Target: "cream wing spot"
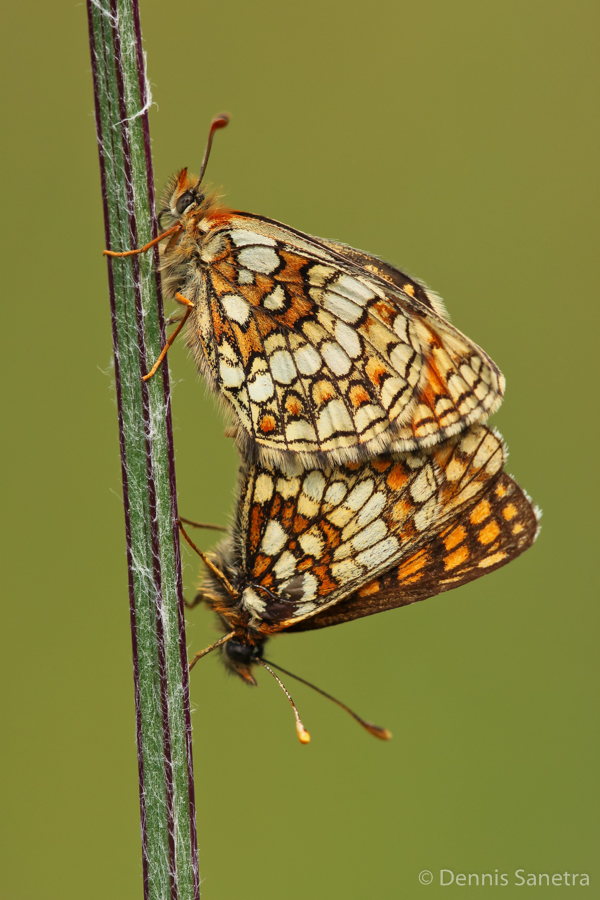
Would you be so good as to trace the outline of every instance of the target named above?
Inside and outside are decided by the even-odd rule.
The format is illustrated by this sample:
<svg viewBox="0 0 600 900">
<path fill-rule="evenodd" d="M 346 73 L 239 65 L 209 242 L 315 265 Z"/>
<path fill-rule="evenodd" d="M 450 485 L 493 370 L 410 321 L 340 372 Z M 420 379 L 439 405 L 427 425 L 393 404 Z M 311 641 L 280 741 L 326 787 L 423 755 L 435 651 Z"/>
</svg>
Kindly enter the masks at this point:
<svg viewBox="0 0 600 900">
<path fill-rule="evenodd" d="M 414 520 L 414 524 L 418 531 L 422 532 L 426 531 L 434 525 L 439 516 L 440 510 L 437 496 L 433 496 L 415 513 Z"/>
<path fill-rule="evenodd" d="M 477 379 L 477 375 L 470 366 L 465 363 L 460 366 L 460 373 L 463 378 L 467 384 L 471 387 L 473 386 Z"/>
<path fill-rule="evenodd" d="M 361 307 L 350 301 L 331 292 L 327 291 L 323 297 L 323 307 L 331 313 L 337 318 L 347 323 L 354 324 L 361 318 L 363 311 Z"/>
<path fill-rule="evenodd" d="M 373 300 L 376 296 L 373 290 L 368 287 L 356 278 L 349 275 L 341 275 L 332 287 L 332 290 L 361 306 L 365 306 L 368 302 Z"/>
<path fill-rule="evenodd" d="M 299 477 L 293 478 L 280 478 L 277 482 L 277 490 L 284 500 L 297 496 L 300 490 L 301 482 Z"/>
<path fill-rule="evenodd" d="M 267 337 L 264 343 L 265 352 L 267 356 L 274 353 L 278 348 L 286 348 L 286 344 L 285 339 L 282 334 L 276 332 Z"/>
<path fill-rule="evenodd" d="M 365 504 L 374 491 L 374 480 L 369 478 L 356 485 L 348 495 L 345 501 L 345 505 L 356 513 Z"/>
<path fill-rule="evenodd" d="M 296 572 L 296 559 L 292 553 L 287 549 L 277 560 L 273 567 L 273 571 L 278 581 L 283 582 L 288 581 L 293 578 Z"/>
<path fill-rule="evenodd" d="M 448 379 L 453 372 L 454 374 L 454 365 L 453 361 L 446 350 L 442 347 L 433 349 L 433 357 L 438 371 L 442 377 Z"/>
<path fill-rule="evenodd" d="M 459 446 L 461 452 L 468 456 L 474 455 L 478 447 L 481 443 L 482 430 L 480 427 L 475 429 L 471 429 L 465 433 L 465 435 L 461 440 Z"/>
<path fill-rule="evenodd" d="M 250 311 L 248 303 L 241 297 L 236 294 L 226 294 L 220 298 L 223 307 L 228 318 L 236 322 L 241 325 L 245 325 L 248 321 L 250 317 Z"/>
<path fill-rule="evenodd" d="M 281 311 L 285 306 L 285 294 L 282 286 L 279 283 L 269 295 L 267 295 L 263 301 L 263 306 L 270 311 Z"/>
<path fill-rule="evenodd" d="M 482 365 L 481 369 L 479 373 L 482 380 L 490 387 L 494 385 L 495 390 L 499 390 L 503 392 L 505 388 L 505 379 L 503 375 L 498 379 L 495 373 L 492 372 L 487 365 Z M 472 361 L 472 362 L 474 366 L 474 361 Z"/>
<path fill-rule="evenodd" d="M 349 356 L 353 359 L 358 358 L 361 354 L 361 344 L 360 339 L 356 331 L 343 322 L 337 321 L 335 328 L 335 336 L 337 341 L 341 346 L 345 352 Z"/>
<path fill-rule="evenodd" d="M 272 247 L 276 247 L 276 241 L 273 239 L 254 232 L 242 229 L 237 229 L 229 231 L 231 238 L 237 247 L 242 247 L 250 245 L 262 245 Z"/>
<path fill-rule="evenodd" d="M 485 437 L 481 442 L 473 458 L 472 465 L 476 468 L 481 468 L 493 461 L 498 464 L 497 468 L 501 467 L 504 461 L 503 454 L 499 452 L 501 445 L 497 438 L 490 432 L 484 433 Z M 497 470 L 495 465 L 492 471 Z"/>
<path fill-rule="evenodd" d="M 444 396 L 437 399 L 435 403 L 435 412 L 437 416 L 441 418 L 447 414 L 454 409 L 452 402 L 448 397 Z"/>
<path fill-rule="evenodd" d="M 258 475 L 255 483 L 253 500 L 262 505 L 270 500 L 273 494 L 273 480 L 270 476 L 263 472 Z"/>
<path fill-rule="evenodd" d="M 338 376 L 342 376 L 348 373 L 352 366 L 351 360 L 337 343 L 329 342 L 323 344 L 321 350 L 326 363 L 332 372 Z"/>
<path fill-rule="evenodd" d="M 251 399 L 257 403 L 263 403 L 273 396 L 275 388 L 271 376 L 267 371 L 259 374 L 252 380 L 248 381 L 248 392 Z"/>
<path fill-rule="evenodd" d="M 354 425 L 346 408 L 343 402 L 337 398 L 329 402 L 323 409 L 318 417 L 317 426 L 319 437 L 323 440 L 336 433 L 343 432 L 350 432 L 354 431 Z"/>
<path fill-rule="evenodd" d="M 265 530 L 261 544 L 261 549 L 267 556 L 274 556 L 280 552 L 287 542 L 287 536 L 280 523 L 275 520 L 270 520 Z"/>
<path fill-rule="evenodd" d="M 459 403 L 458 408 L 461 414 L 465 415 L 478 406 L 478 400 L 474 394 L 471 393 L 467 396 Z"/>
<path fill-rule="evenodd" d="M 355 536 L 352 540 L 352 546 L 355 551 L 361 551 L 373 546 L 383 540 L 389 532 L 385 523 L 382 519 L 377 519 Z"/>
<path fill-rule="evenodd" d="M 278 255 L 275 250 L 270 247 L 262 246 L 243 247 L 238 256 L 239 264 L 252 271 L 264 274 L 271 274 L 279 265 L 280 261 Z"/>
<path fill-rule="evenodd" d="M 289 423 L 286 428 L 286 439 L 291 443 L 304 441 L 315 442 L 317 441 L 317 436 L 313 427 L 310 423 L 305 420 L 297 420 Z"/>
<path fill-rule="evenodd" d="M 322 498 L 326 483 L 325 478 L 322 472 L 318 470 L 313 470 L 308 474 L 304 480 L 303 487 L 304 492 L 312 499 L 318 502 L 320 502 Z"/>
<path fill-rule="evenodd" d="M 478 400 L 482 401 L 488 396 L 490 392 L 489 390 L 489 386 L 483 382 L 482 382 L 474 388 L 474 393 Z"/>
<path fill-rule="evenodd" d="M 334 579 L 343 585 L 362 577 L 364 573 L 364 569 L 358 565 L 351 559 L 344 559 L 343 561 L 333 562 L 331 566 L 331 572 Z"/>
<path fill-rule="evenodd" d="M 415 356 L 415 352 L 411 346 L 407 344 L 398 344 L 393 350 L 390 355 L 390 361 L 396 371 L 405 376 L 406 371 L 413 361 Z"/>
<path fill-rule="evenodd" d="M 464 394 L 470 394 L 470 390 L 469 387 L 463 378 L 456 373 L 452 373 L 448 379 L 447 384 L 452 395 L 457 398 Z"/>
<path fill-rule="evenodd" d="M 345 484 L 341 482 L 335 482 L 329 486 L 325 495 L 325 501 L 333 506 L 339 505 L 343 500 L 347 492 L 347 488 Z"/>
<path fill-rule="evenodd" d="M 243 285 L 252 284 L 254 283 L 254 274 L 248 270 L 241 268 L 238 274 L 238 283 Z"/>
<path fill-rule="evenodd" d="M 399 552 L 400 548 L 398 541 L 395 537 L 390 536 L 381 542 L 358 554 L 355 559 L 358 564 L 368 569 L 372 570 L 378 568 L 390 558 Z"/>
<path fill-rule="evenodd" d="M 315 374 L 321 368 L 321 357 L 314 347 L 309 344 L 306 344 L 295 351 L 295 358 L 296 364 L 300 373 L 307 376 Z"/>
<path fill-rule="evenodd" d="M 298 501 L 298 512 L 302 515 L 309 519 L 316 517 L 319 513 L 319 504 L 308 496 L 305 492 L 301 492 Z"/>
<path fill-rule="evenodd" d="M 355 511 L 344 505 L 340 505 L 327 514 L 327 519 L 334 525 L 339 528 L 343 528 L 348 525 L 349 522 L 355 518 Z"/>
<path fill-rule="evenodd" d="M 293 359 L 288 350 L 274 352 L 270 360 L 271 370 L 274 380 L 282 384 L 290 384 L 295 378 L 297 374 Z"/>
<path fill-rule="evenodd" d="M 299 618 L 312 612 L 319 606 L 314 602 L 307 602 L 301 604 L 295 608 L 295 618 Z"/>
<path fill-rule="evenodd" d="M 318 287 L 323 287 L 328 280 L 334 275 L 335 270 L 330 267 L 323 265 L 317 264 L 310 267 L 308 274 L 309 283 L 313 286 Z"/>
<path fill-rule="evenodd" d="M 454 482 L 460 480 L 466 471 L 467 463 L 459 457 L 455 456 L 446 467 L 445 474 L 446 479 L 450 482 Z"/>
<path fill-rule="evenodd" d="M 461 501 L 465 502 L 473 497 L 477 496 L 480 492 L 481 488 L 480 482 L 475 478 L 468 483 L 461 489 Z"/>
<path fill-rule="evenodd" d="M 434 433 L 437 429 L 436 421 L 431 419 L 431 414 L 428 408 L 424 407 L 419 407 L 419 418 L 415 430 L 415 434 L 420 437 L 424 437 Z M 422 411 L 426 409 L 426 413 Z"/>
<path fill-rule="evenodd" d="M 324 548 L 324 542 L 323 537 L 317 528 L 313 527 L 307 532 L 301 535 L 298 539 L 298 541 L 304 553 L 308 556 L 314 557 L 317 560 L 321 558 Z"/>
<path fill-rule="evenodd" d="M 431 465 L 426 465 L 412 483 L 410 487 L 410 492 L 413 499 L 416 503 L 424 503 L 433 495 L 437 488 L 435 477 Z"/>
<path fill-rule="evenodd" d="M 338 562 L 353 556 L 355 552 L 350 542 L 349 541 L 345 541 L 336 548 L 334 552 L 333 559 Z"/>
<path fill-rule="evenodd" d="M 320 323 L 317 315 L 317 319 L 310 319 L 303 322 L 302 327 L 302 331 L 310 345 L 318 345 L 319 342 L 327 336 L 325 330 Z"/>
<path fill-rule="evenodd" d="M 410 342 L 408 334 L 408 324 L 406 316 L 402 314 L 398 314 L 394 320 L 393 329 L 395 333 L 401 340 L 405 344 L 409 344 Z"/>
<path fill-rule="evenodd" d="M 381 402 L 388 411 L 392 404 L 405 390 L 407 386 L 407 382 L 402 378 L 397 376 L 388 378 L 384 382 L 382 390 L 381 388 L 380 396 Z"/>
<path fill-rule="evenodd" d="M 359 527 L 364 527 L 380 515 L 385 506 L 386 500 L 385 492 L 379 491 L 373 494 L 363 507 L 357 517 L 357 523 Z"/>
<path fill-rule="evenodd" d="M 369 404 L 359 408 L 355 414 L 355 418 L 356 430 L 361 434 L 376 422 L 388 419 L 384 410 L 379 405 Z"/>
<path fill-rule="evenodd" d="M 241 366 L 232 366 L 225 361 L 221 361 L 219 370 L 222 383 L 225 388 L 238 388 L 244 383 L 244 373 Z"/>
</svg>

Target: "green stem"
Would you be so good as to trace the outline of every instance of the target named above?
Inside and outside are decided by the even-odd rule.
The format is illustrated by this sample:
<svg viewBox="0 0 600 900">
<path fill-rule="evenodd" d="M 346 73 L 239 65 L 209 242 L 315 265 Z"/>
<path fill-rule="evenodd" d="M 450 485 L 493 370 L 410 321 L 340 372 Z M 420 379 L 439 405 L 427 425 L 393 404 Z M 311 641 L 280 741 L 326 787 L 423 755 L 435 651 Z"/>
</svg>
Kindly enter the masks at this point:
<svg viewBox="0 0 600 900">
<path fill-rule="evenodd" d="M 199 900 L 199 881 L 195 819 L 188 676 L 179 547 L 168 368 L 165 360 L 157 375 L 144 384 L 140 379 L 157 357 L 165 339 L 160 280 L 157 274 L 158 250 L 124 259 L 108 259 L 126 527 L 136 709 L 144 886 L 146 900 Z M 122 251 L 144 245 L 157 235 L 147 110 L 150 100 L 144 67 L 137 0 L 87 0 L 107 249 Z"/>
</svg>

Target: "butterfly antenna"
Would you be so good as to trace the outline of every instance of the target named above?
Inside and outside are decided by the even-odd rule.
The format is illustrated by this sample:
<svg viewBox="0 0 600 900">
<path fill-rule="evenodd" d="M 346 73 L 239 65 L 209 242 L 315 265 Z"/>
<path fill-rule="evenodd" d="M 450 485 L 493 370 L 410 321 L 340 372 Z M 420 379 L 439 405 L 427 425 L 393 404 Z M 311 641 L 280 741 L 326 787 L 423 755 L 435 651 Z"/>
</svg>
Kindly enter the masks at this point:
<svg viewBox="0 0 600 900">
<path fill-rule="evenodd" d="M 272 669 L 262 659 L 258 658 L 256 661 L 273 676 L 285 694 L 293 709 L 296 721 L 296 729 L 299 739 L 302 744 L 306 744 L 310 742 L 310 734 L 306 730 L 300 718 L 298 711 L 290 694 L 283 683 Z"/>
<path fill-rule="evenodd" d="M 318 693 L 329 699 L 346 711 L 364 728 L 372 735 L 382 740 L 390 740 L 392 736 L 390 731 L 365 720 L 343 703 L 336 698 L 304 679 L 294 674 L 280 666 L 270 662 L 269 664 L 285 674 L 293 678 L 316 691 Z"/>
<path fill-rule="evenodd" d="M 179 521 L 196 528 L 205 529 L 223 532 L 227 532 L 228 529 L 224 526 L 207 523 L 199 522 L 180 516 Z"/>
<path fill-rule="evenodd" d="M 190 671 L 200 659 L 208 654 L 234 637 L 235 632 L 231 631 L 209 646 L 195 654 L 188 666 L 188 671 Z"/>
<path fill-rule="evenodd" d="M 203 179 L 210 154 L 215 132 L 220 129 L 226 127 L 229 122 L 229 116 L 226 114 L 221 114 L 213 118 L 210 126 L 207 144 L 201 167 L 200 173 L 196 187 L 200 185 Z"/>
</svg>

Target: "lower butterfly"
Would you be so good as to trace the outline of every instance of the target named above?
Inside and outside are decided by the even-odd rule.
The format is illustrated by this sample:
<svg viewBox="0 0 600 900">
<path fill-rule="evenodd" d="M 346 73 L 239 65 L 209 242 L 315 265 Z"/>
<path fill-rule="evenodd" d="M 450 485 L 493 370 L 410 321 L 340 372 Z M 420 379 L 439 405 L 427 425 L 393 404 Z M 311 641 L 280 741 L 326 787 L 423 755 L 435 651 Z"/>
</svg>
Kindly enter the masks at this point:
<svg viewBox="0 0 600 900">
<path fill-rule="evenodd" d="M 264 645 L 269 636 L 283 631 L 296 632 L 326 627 L 413 603 L 452 589 L 492 572 L 519 556 L 537 538 L 539 513 L 519 485 L 503 471 L 506 455 L 501 436 L 485 426 L 475 426 L 431 452 L 377 457 L 365 462 L 325 469 L 290 469 L 250 464 L 241 468 L 238 504 L 232 531 L 208 559 L 209 567 L 195 602 L 203 602 L 216 612 L 226 634 L 198 657 L 221 645 L 224 664 L 248 683 L 254 684 L 253 667 L 264 664 Z M 354 716 L 376 736 L 386 737 L 390 734 Z"/>
</svg>

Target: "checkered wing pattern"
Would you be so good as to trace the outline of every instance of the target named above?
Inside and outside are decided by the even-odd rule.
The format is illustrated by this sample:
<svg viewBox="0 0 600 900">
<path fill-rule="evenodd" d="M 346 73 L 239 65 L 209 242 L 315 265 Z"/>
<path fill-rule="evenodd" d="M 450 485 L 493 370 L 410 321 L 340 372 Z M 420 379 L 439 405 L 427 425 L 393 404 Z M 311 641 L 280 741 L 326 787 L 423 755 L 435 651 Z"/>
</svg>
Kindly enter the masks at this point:
<svg viewBox="0 0 600 900">
<path fill-rule="evenodd" d="M 290 626 L 290 631 L 302 631 L 325 627 L 420 601 L 467 583 L 499 568 L 518 556 L 532 544 L 538 531 L 538 514 L 525 493 L 509 475 L 503 472 L 497 480 L 492 482 L 474 505 L 462 510 L 444 529 L 421 548 L 337 605 Z"/>
<path fill-rule="evenodd" d="M 472 426 L 464 435 L 429 453 L 383 456 L 361 463 L 326 469 L 301 469 L 285 474 L 275 466 L 249 465 L 243 470 L 239 507 L 233 537 L 233 559 L 228 549 L 228 572 L 236 572 L 237 586 L 241 594 L 240 605 L 251 627 L 266 633 L 297 625 L 308 628 L 310 619 L 328 624 L 370 613 L 355 611 L 359 607 L 379 611 L 377 596 L 384 596 L 387 608 L 420 599 L 409 592 L 426 590 L 428 596 L 476 577 L 516 556 L 530 544 L 535 516 L 524 494 L 502 471 L 505 455 L 501 438 L 485 426 Z M 516 528 L 523 526 L 524 535 L 517 540 Z M 499 506 L 504 489 L 504 507 Z"/>
<path fill-rule="evenodd" d="M 488 356 L 447 321 L 440 299 L 406 275 L 371 256 L 336 243 L 313 238 L 267 219 L 245 213 L 193 213 L 182 236 L 164 254 L 167 287 L 179 290 L 196 305 L 189 324 L 188 341 L 201 370 L 237 416 L 239 438 L 245 458 L 281 464 L 294 453 L 308 466 L 357 461 L 382 452 L 415 450 L 434 445 L 489 416 L 499 406 L 504 388 L 504 378 Z"/>
</svg>

